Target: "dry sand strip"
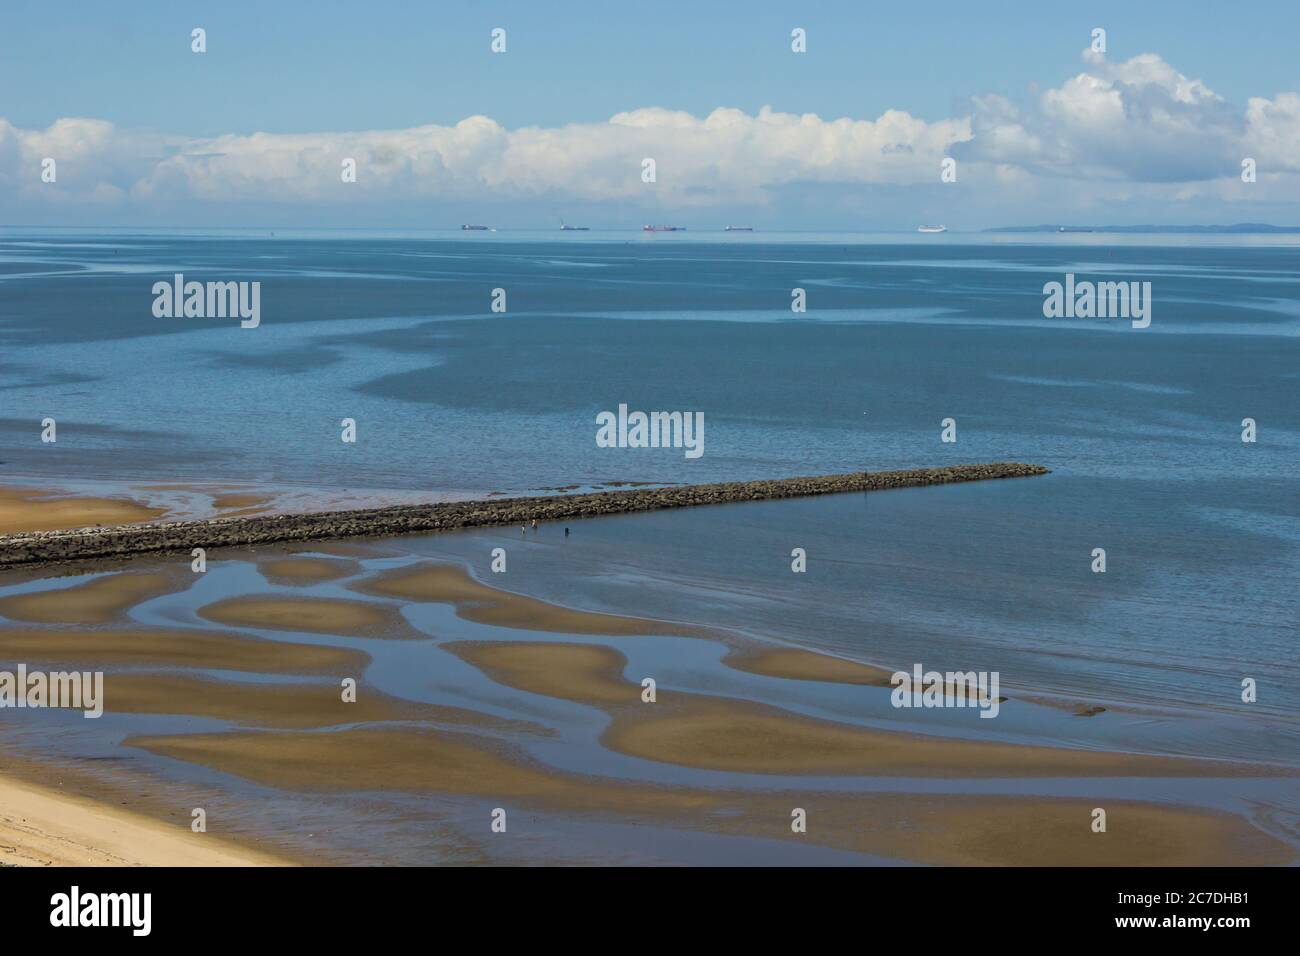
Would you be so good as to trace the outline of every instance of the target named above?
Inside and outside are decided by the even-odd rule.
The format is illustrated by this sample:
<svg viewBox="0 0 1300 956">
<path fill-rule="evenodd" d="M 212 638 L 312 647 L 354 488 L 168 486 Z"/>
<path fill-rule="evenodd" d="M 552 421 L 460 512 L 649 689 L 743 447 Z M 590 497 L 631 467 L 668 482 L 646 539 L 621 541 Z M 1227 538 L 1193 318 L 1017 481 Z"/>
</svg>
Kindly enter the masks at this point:
<svg viewBox="0 0 1300 956">
<path fill-rule="evenodd" d="M 403 534 L 495 525 L 520 525 L 532 521 L 565 520 L 691 506 L 892 489 L 1048 474 L 1042 466 L 1009 462 L 899 471 L 853 473 L 839 475 L 600 492 L 588 494 L 394 506 L 376 509 L 128 525 L 0 536 L 0 566 L 48 563 L 146 553 L 250 545 L 275 542 Z"/>
<path fill-rule="evenodd" d="M 145 816 L 0 775 L 0 863 L 21 866 L 246 866 L 285 865 L 285 860 L 205 834 L 195 834 L 187 828 L 167 824 Z"/>
</svg>

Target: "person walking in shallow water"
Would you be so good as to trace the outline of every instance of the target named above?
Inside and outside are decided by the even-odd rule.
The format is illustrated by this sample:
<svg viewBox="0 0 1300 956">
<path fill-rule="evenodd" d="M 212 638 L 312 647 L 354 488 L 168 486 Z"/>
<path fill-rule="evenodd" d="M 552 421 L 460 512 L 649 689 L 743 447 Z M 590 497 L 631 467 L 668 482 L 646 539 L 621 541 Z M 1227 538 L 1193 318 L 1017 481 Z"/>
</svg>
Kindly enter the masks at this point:
<svg viewBox="0 0 1300 956">
<path fill-rule="evenodd" d="M 570 529 L 567 527 L 565 527 L 564 532 L 564 536 L 567 538 L 570 534 Z"/>
<path fill-rule="evenodd" d="M 538 529 L 538 523 L 536 518 L 533 518 L 531 524 L 532 530 L 535 531 Z"/>
</svg>

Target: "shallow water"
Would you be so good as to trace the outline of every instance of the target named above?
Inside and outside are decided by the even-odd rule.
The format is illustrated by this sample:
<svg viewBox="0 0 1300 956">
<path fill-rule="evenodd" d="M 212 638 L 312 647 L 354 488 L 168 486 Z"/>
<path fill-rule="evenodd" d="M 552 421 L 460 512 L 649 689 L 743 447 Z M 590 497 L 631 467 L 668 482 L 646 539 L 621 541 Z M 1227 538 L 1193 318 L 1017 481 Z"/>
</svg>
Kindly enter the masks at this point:
<svg viewBox="0 0 1300 956">
<path fill-rule="evenodd" d="M 1300 788 L 1294 777 L 1118 778 L 1076 777 L 946 778 L 747 773 L 692 768 L 616 753 L 600 740 L 610 718 L 594 706 L 507 688 L 441 646 L 452 641 L 564 641 L 616 647 L 628 659 L 622 675 L 633 683 L 651 674 L 662 689 L 771 702 L 790 712 L 860 727 L 1010 742 L 1149 753 L 1215 756 L 1237 761 L 1269 758 L 1271 746 L 1251 746 L 1262 731 L 1233 715 L 1202 711 L 1108 712 L 1088 719 L 1025 699 L 1005 684 L 1016 671 L 1004 670 L 1005 701 L 996 720 L 981 720 L 976 710 L 898 710 L 889 705 L 889 689 L 780 679 L 741 672 L 724 665 L 725 644 L 701 637 L 600 637 L 505 629 L 464 620 L 447 604 L 403 603 L 402 615 L 426 639 L 410 640 L 340 636 L 264 627 L 220 628 L 266 639 L 355 648 L 373 658 L 358 677 L 368 692 L 541 724 L 549 733 L 451 726 L 444 729 L 512 748 L 533 764 L 561 772 L 660 787 L 787 794 L 793 806 L 825 794 L 1009 795 L 1152 801 L 1237 813 L 1296 846 Z M 323 793 L 262 785 L 194 763 L 156 755 L 129 742 L 136 735 L 213 733 L 248 726 L 213 718 L 118 713 L 108 700 L 108 713 L 94 721 L 63 711 L 26 711 L 6 725 L 6 741 L 22 751 L 101 772 L 126 772 L 201 791 L 232 832 L 271 834 L 285 848 L 343 862 L 595 862 L 836 864 L 891 862 L 882 857 L 744 836 L 700 833 L 675 824 L 527 807 L 526 839 L 499 846 L 481 838 L 488 811 L 502 801 L 470 796 L 389 793 L 377 778 L 374 789 Z M 649 599 L 628 602 L 626 575 L 598 571 L 606 534 L 625 538 L 621 517 L 583 521 L 568 540 L 550 525 L 516 543 L 494 530 L 383 541 L 384 556 L 360 557 L 356 574 L 323 584 L 274 586 L 244 552 L 214 553 L 206 573 L 187 578 L 188 588 L 139 603 L 127 613 L 131 624 L 214 630 L 197 609 L 227 597 L 256 594 L 385 602 L 349 587 L 373 574 L 455 556 L 487 555 L 493 547 L 507 547 L 512 569 L 504 574 L 478 573 L 485 582 L 597 609 L 643 610 L 671 589 L 639 586 Z M 718 603 L 723 590 L 684 595 L 670 607 L 689 619 L 705 621 L 749 604 L 751 613 L 766 606 L 760 598 Z M 175 672 L 230 682 L 323 681 L 315 678 L 184 667 Z M 0 588 L 0 597 L 80 584 L 87 576 L 16 583 Z M 115 666 L 109 674 L 167 670 L 156 665 Z M 678 527 L 699 529 L 680 512 L 640 517 L 677 520 Z M 147 559 L 131 567 L 168 566 L 168 559 Z M 329 734 L 352 726 L 345 723 L 308 732 Z M 661 543 L 675 531 L 666 526 L 655 536 Z M 745 509 L 726 507 L 714 512 L 733 515 Z M 0 626 L 30 627 L 0 618 Z M 263 560 L 280 551 L 259 549 Z"/>
<path fill-rule="evenodd" d="M 526 535 L 512 529 L 403 539 L 397 552 L 462 561 L 484 577 L 491 546 L 510 549 L 509 587 L 571 606 L 707 624 L 894 667 L 997 670 L 1012 697 L 995 734 L 1036 741 L 1297 764 L 1300 712 L 1295 585 L 1300 568 L 1298 244 L 1290 239 L 911 237 L 651 237 L 76 234 L 0 231 L 0 482 L 117 491 L 176 480 L 289 490 L 291 502 L 416 499 L 639 481 L 692 483 L 1016 458 L 1052 468 L 1051 476 L 1022 480 L 624 516 Z M 1041 286 L 1071 271 L 1095 280 L 1151 280 L 1153 326 L 1135 331 L 1124 321 L 1043 319 Z M 262 327 L 244 330 L 233 320 L 153 318 L 151 285 L 179 270 L 189 279 L 262 281 Z M 618 407 L 704 412 L 705 451 L 597 448 L 595 413 Z M 640 642 L 629 666 L 659 670 L 680 686 L 763 697 L 770 680 L 717 667 L 718 647 L 666 637 Z M 235 564 L 135 612 L 150 623 L 186 622 L 214 594 L 266 588 L 250 565 Z M 871 693 L 783 681 L 783 706 L 847 721 L 897 720 Z M 576 733 L 545 744 L 550 762 L 632 776 L 628 759 L 583 746 L 591 708 L 532 701 Z M 424 700 L 435 691 L 412 680 L 421 650 L 393 642 L 376 656 L 371 675 L 393 693 Z M 503 713 L 519 704 L 443 660 L 450 677 L 435 690 Z M 471 635 L 475 628 L 436 605 L 407 611 L 416 627 Z M 1110 709 L 1097 719 L 1022 702 L 1037 693 L 1095 702 Z M 43 417 L 59 420 L 58 444 L 39 442 Z M 808 289 L 808 313 L 788 311 L 793 287 Z M 492 288 L 507 289 L 509 312 L 488 312 Z M 342 418 L 357 419 L 359 442 L 339 442 Z M 941 419 L 957 419 L 958 442 L 940 442 Z M 807 549 L 808 573 L 790 573 L 794 547 Z M 1258 421 L 1258 443 L 1239 440 L 1244 417 Z M 1258 702 L 1241 703 L 1242 678 L 1258 681 Z M 940 711 L 944 733 L 963 734 L 958 715 Z M 1106 574 L 1089 571 L 1095 547 L 1107 550 Z"/>
</svg>

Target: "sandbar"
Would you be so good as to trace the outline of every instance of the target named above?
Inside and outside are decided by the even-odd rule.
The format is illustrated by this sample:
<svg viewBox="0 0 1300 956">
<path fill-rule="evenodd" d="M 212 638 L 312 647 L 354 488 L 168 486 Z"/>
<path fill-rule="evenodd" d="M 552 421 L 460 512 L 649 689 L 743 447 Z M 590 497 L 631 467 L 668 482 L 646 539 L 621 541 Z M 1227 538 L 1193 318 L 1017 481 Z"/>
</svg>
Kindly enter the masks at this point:
<svg viewBox="0 0 1300 956">
<path fill-rule="evenodd" d="M 541 642 L 469 641 L 441 645 L 508 687 L 605 708 L 614 717 L 601 740 L 607 747 L 630 756 L 695 768 L 749 773 L 932 777 L 1079 776 L 1259 776 L 1292 775 L 1287 769 L 1177 758 L 948 738 L 905 731 L 886 731 L 808 717 L 770 705 L 740 699 L 658 689 L 655 703 L 642 703 L 640 682 L 622 678 L 627 659 L 615 649 L 599 645 Z"/>
<path fill-rule="evenodd" d="M 192 582 L 172 572 L 155 571 L 142 573 L 125 573 L 106 575 L 65 587 L 39 591 L 0 598 L 0 615 L 11 619 L 35 623 L 58 624 L 103 624 L 121 617 L 128 609 L 146 600 L 183 589 Z"/>
<path fill-rule="evenodd" d="M 79 665 L 138 665 L 203 668 L 264 673 L 305 674 L 324 673 L 358 677 L 369 662 L 369 654 L 351 649 L 262 639 L 224 632 L 163 628 L 85 629 L 26 629 L 0 628 L 0 660 Z"/>
<path fill-rule="evenodd" d="M 507 628 L 560 633 L 622 636 L 629 635 L 665 635 L 698 634 L 701 630 L 671 623 L 604 613 L 576 610 L 482 584 L 458 566 L 422 564 L 411 568 L 398 568 L 358 583 L 354 588 L 363 593 L 407 600 L 454 604 L 458 616 L 473 622 Z"/>
<path fill-rule="evenodd" d="M 361 565 L 354 561 L 329 558 L 291 556 L 260 561 L 257 568 L 269 582 L 280 585 L 301 586 L 340 579 L 360 572 Z"/>
<path fill-rule="evenodd" d="M 0 534 L 78 529 L 104 525 L 117 525 L 154 520 L 164 515 L 165 509 L 148 507 L 132 499 L 73 496 L 64 495 L 56 491 L 22 487 L 0 486 Z"/>
<path fill-rule="evenodd" d="M 287 598 L 272 593 L 228 598 L 203 606 L 197 610 L 198 615 L 208 620 L 228 626 L 340 635 L 408 639 L 424 637 L 409 625 L 396 609 L 381 604 L 343 599 L 310 597 Z"/>
<path fill-rule="evenodd" d="M 397 721 L 422 721 L 503 730 L 545 732 L 545 728 L 522 721 L 513 721 L 466 709 L 407 701 L 385 694 L 359 681 L 353 702 L 344 702 L 341 683 L 287 683 L 239 682 L 157 673 L 107 674 L 104 694 L 107 712 L 169 714 L 214 718 L 246 725 L 292 729 Z"/>
<path fill-rule="evenodd" d="M 128 737 L 125 744 L 240 776 L 267 786 L 315 792 L 381 791 L 468 795 L 484 798 L 476 824 L 486 830 L 490 808 L 522 804 L 561 812 L 568 818 L 582 813 L 638 818 L 690 830 L 795 840 L 931 864 L 1132 866 L 1285 864 L 1295 857 L 1289 847 L 1233 815 L 1123 800 L 902 794 L 764 793 L 629 784 L 550 770 L 506 752 L 498 752 L 461 735 L 410 729 L 365 728 L 313 733 L 282 731 Z M 1100 801 L 1108 812 L 1108 833 L 1091 832 L 1091 811 Z M 808 833 L 793 835 L 789 823 L 794 806 L 809 812 Z"/>
</svg>

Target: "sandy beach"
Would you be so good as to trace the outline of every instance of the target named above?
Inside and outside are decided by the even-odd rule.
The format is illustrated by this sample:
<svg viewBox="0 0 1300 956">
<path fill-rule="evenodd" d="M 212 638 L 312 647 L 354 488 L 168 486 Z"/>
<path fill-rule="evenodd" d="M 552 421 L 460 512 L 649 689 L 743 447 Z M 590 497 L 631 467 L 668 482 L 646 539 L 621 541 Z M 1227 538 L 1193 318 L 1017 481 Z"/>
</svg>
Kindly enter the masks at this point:
<svg viewBox="0 0 1300 956">
<path fill-rule="evenodd" d="M 167 825 L 144 815 L 18 780 L 6 774 L 0 777 L 0 864 L 15 866 L 286 866 L 287 861 L 204 834 L 197 834 L 181 827 Z"/>
<path fill-rule="evenodd" d="M 498 860 L 458 822 L 503 804 L 531 820 L 578 820 L 848 851 L 874 858 L 934 864 L 1227 865 L 1292 862 L 1295 848 L 1241 816 L 1212 807 L 1113 795 L 1102 800 L 1113 823 L 1105 835 L 1088 828 L 1097 797 L 1071 796 L 1061 780 L 1088 791 L 1124 780 L 1293 780 L 1297 771 L 1281 766 L 990 739 L 813 715 L 800 689 L 834 688 L 883 703 L 889 692 L 891 667 L 762 641 L 710 627 L 570 607 L 487 583 L 463 566 L 402 556 L 395 539 L 388 543 L 234 549 L 214 555 L 209 573 L 195 575 L 183 557 L 121 561 L 46 580 L 27 571 L 0 599 L 0 653 L 6 661 L 106 670 L 104 728 L 74 728 L 84 740 L 33 764 L 0 759 L 0 861 L 25 865 L 268 865 L 285 862 L 391 860 L 395 849 L 385 827 L 360 841 L 342 839 L 347 817 L 318 807 L 311 835 L 259 818 L 258 793 L 274 793 L 286 807 L 339 800 L 348 814 L 388 817 L 392 828 L 434 827 L 450 859 Z M 638 650 L 668 641 L 717 650 L 704 690 L 663 684 L 648 704 L 635 668 Z M 131 808 L 86 798 L 99 772 L 90 754 L 116 755 L 152 797 Z M 184 806 L 164 795 L 181 786 L 237 809 L 220 839 L 184 828 Z M 49 766 L 60 762 L 84 784 L 74 792 L 48 786 Z M 105 506 L 63 504 L 45 521 L 77 520 Z M 1001 796 L 950 788 L 958 780 L 994 782 Z M 798 806 L 816 822 L 806 833 L 793 833 L 788 820 Z M 25 725 L 17 750 L 50 738 Z M 1062 711 L 1062 702 L 1019 701 L 1013 692 L 1001 700 Z M 268 837 L 284 845 L 282 853 L 263 849 Z M 760 680 L 738 695 L 735 680 Z"/>
</svg>

